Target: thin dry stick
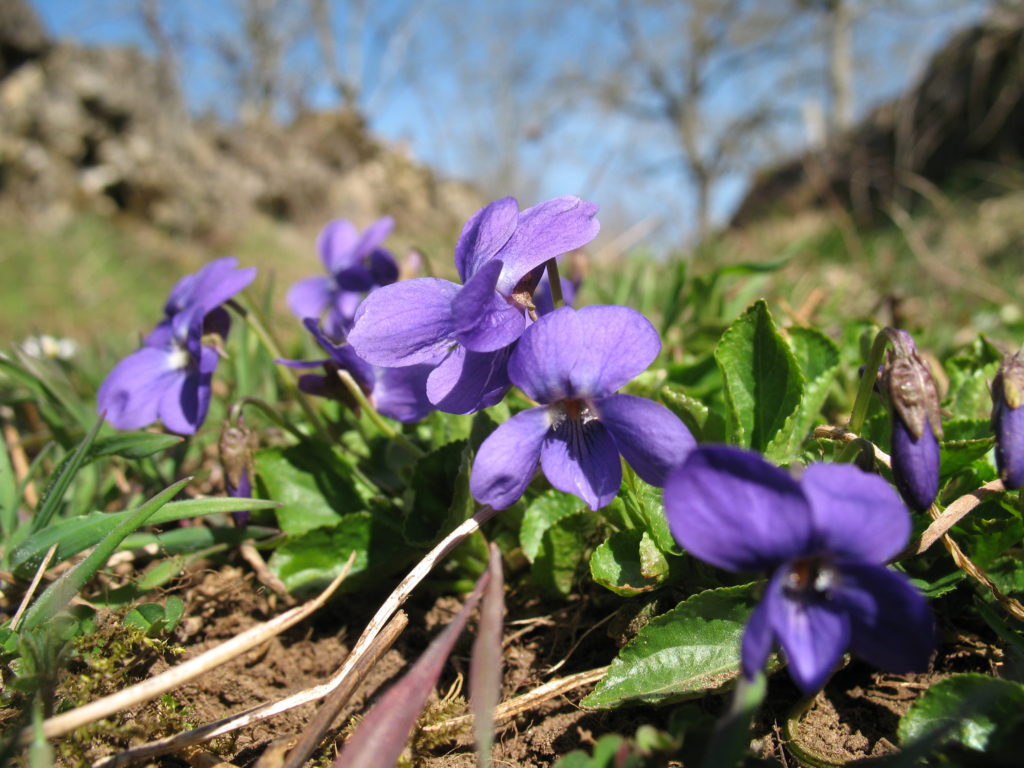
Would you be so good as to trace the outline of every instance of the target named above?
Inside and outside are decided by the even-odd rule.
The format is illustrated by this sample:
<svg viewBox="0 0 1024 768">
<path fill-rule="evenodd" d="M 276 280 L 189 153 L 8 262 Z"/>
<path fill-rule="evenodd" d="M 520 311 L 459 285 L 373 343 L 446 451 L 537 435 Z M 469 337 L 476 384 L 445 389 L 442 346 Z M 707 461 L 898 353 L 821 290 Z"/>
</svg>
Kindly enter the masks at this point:
<svg viewBox="0 0 1024 768">
<path fill-rule="evenodd" d="M 320 743 L 341 710 L 349 700 L 359 684 L 368 672 L 391 646 L 408 624 L 407 614 L 400 610 L 392 619 L 378 637 L 372 653 L 363 656 L 351 675 L 342 680 L 342 684 L 330 693 L 319 710 L 304 730 L 300 740 L 289 753 L 282 768 L 300 768 Z"/>
<path fill-rule="evenodd" d="M 938 515 L 923 533 L 918 541 L 912 543 L 894 559 L 902 559 L 923 553 L 942 537 L 957 523 L 989 497 L 1001 493 L 1005 490 L 1001 480 L 994 480 L 960 497 L 946 507 L 942 513 Z"/>
<path fill-rule="evenodd" d="M 843 427 L 827 425 L 820 425 L 813 430 L 813 437 L 816 439 L 828 439 L 837 440 L 847 443 L 852 443 L 862 439 L 859 435 Z M 871 445 L 874 455 L 876 461 L 888 468 L 892 467 L 890 456 L 880 449 L 875 445 L 864 439 L 865 443 Z"/>
<path fill-rule="evenodd" d="M 355 558 L 354 551 L 338 576 L 317 598 L 302 606 L 292 609 L 270 621 L 254 627 L 204 653 L 154 677 L 80 707 L 50 718 L 41 725 L 45 738 L 54 738 L 156 697 L 204 674 L 262 643 L 304 619 L 320 608 L 348 575 Z M 32 738 L 31 729 L 25 729 L 20 736 L 24 742 Z"/>
<path fill-rule="evenodd" d="M 271 571 L 257 549 L 250 543 L 245 543 L 239 546 L 239 552 L 242 557 L 253 569 L 258 580 L 264 585 L 269 588 L 284 600 L 286 604 L 294 604 L 295 600 L 288 592 L 286 587 L 282 580 Z"/>
<path fill-rule="evenodd" d="M 37 570 L 11 622 L 11 630 L 16 630 L 23 614 L 27 608 L 53 557 L 58 547 L 59 543 L 54 543 L 50 548 L 44 558 Z"/>
<path fill-rule="evenodd" d="M 991 592 L 993 596 L 1008 613 L 1020 621 L 1024 621 L 1024 605 L 1015 599 L 1004 594 L 985 572 L 968 558 L 950 534 L 946 533 L 942 535 L 942 542 L 958 567 L 984 586 Z M 937 506 L 933 504 L 928 513 L 936 520 L 940 517 Z"/>
<path fill-rule="evenodd" d="M 493 719 L 497 722 L 514 717 L 555 697 L 600 680 L 608 672 L 609 666 L 604 666 L 565 677 L 552 680 L 526 693 L 502 703 L 495 710 Z M 463 715 L 424 727 L 423 732 L 448 731 L 457 732 L 456 729 L 472 723 L 472 715 Z"/>
<path fill-rule="evenodd" d="M 264 720 L 288 710 L 323 698 L 333 692 L 332 682 L 310 688 L 278 701 L 264 704 L 237 714 L 176 735 L 155 741 L 102 759 L 93 764 L 93 768 L 118 768 L 160 755 L 181 750 Z M 368 650 L 340 683 L 345 683 L 354 689 L 394 642 L 408 620 L 404 612 L 399 612 L 377 637 Z"/>
<path fill-rule="evenodd" d="M 151 747 L 155 750 L 144 754 L 161 754 L 188 744 L 211 739 L 301 705 L 322 698 L 341 685 L 345 678 L 353 673 L 361 658 L 371 650 L 377 637 L 415 588 L 429 573 L 437 563 L 497 512 L 486 505 L 472 517 L 462 523 L 448 535 L 416 565 L 390 595 L 371 620 L 336 675 L 327 683 L 275 702 L 271 702 L 182 734 L 141 747 L 132 754 Z M 117 761 L 120 756 L 116 755 L 95 764 L 95 768 L 112 768 L 126 763 Z"/>
</svg>

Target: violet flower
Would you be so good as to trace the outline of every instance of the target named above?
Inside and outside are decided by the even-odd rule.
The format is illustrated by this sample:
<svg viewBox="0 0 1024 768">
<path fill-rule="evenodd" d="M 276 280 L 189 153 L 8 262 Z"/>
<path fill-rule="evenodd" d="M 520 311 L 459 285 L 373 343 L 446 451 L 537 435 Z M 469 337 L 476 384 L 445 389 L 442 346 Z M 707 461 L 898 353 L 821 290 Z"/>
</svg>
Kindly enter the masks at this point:
<svg viewBox="0 0 1024 768">
<path fill-rule="evenodd" d="M 912 337 L 906 331 L 887 329 L 891 344 L 881 376 L 880 389 L 891 409 L 893 423 L 891 460 L 893 477 L 900 494 L 910 507 L 918 511 L 926 510 L 938 494 L 940 463 L 940 450 L 937 438 L 942 436 L 941 418 L 937 386 L 928 367 L 918 354 Z"/>
<path fill-rule="evenodd" d="M 613 393 L 649 366 L 660 352 L 659 336 L 649 321 L 633 309 L 617 306 L 591 306 L 579 310 L 563 307 L 542 317 L 525 331 L 509 360 L 510 380 L 541 405 L 518 413 L 498 427 L 481 445 L 472 469 L 470 488 L 476 500 L 502 510 L 521 498 L 539 462 L 551 486 L 582 498 L 594 510 L 609 504 L 618 492 L 622 477 L 620 453 L 644 481 L 658 486 L 695 446 L 695 440 L 681 421 L 664 406 L 642 397 Z"/>
<path fill-rule="evenodd" d="M 359 356 L 374 365 L 389 368 L 425 364 L 433 368 L 427 380 L 427 397 L 438 409 L 453 413 L 470 413 L 497 403 L 509 388 L 507 365 L 512 345 L 526 329 L 531 297 L 541 274 L 538 269 L 547 260 L 588 243 L 598 233 L 597 206 L 574 197 L 556 198 L 519 212 L 516 199 L 509 197 L 494 202 L 477 212 L 466 224 L 455 248 L 455 263 L 464 285 L 437 278 L 417 278 L 386 286 L 371 293 L 359 307 L 348 339 Z"/>
<path fill-rule="evenodd" d="M 197 273 L 181 279 L 172 290 L 165 308 L 165 317 L 144 340 L 143 347 L 120 361 L 108 375 L 97 393 L 98 410 L 118 429 L 138 429 L 161 419 L 168 430 L 182 434 L 193 434 L 205 419 L 211 397 L 211 378 L 219 359 L 218 348 L 226 337 L 230 326 L 230 317 L 220 305 L 242 290 L 256 275 L 256 268 L 237 269 L 238 259 L 224 258 L 212 262 Z"/>
<path fill-rule="evenodd" d="M 993 382 L 992 389 L 993 406 L 992 425 L 996 441 L 995 453 L 997 465 L 1004 487 L 1011 490 L 1024 486 L 1024 359 L 1019 352 L 1005 358 Z"/>
<path fill-rule="evenodd" d="M 300 376 L 298 386 L 305 393 L 340 401 L 354 409 L 358 405 L 338 376 L 339 369 L 350 373 L 379 413 L 390 418 L 407 423 L 419 421 L 434 409 L 426 397 L 426 381 L 432 367 L 425 365 L 416 365 L 399 368 L 375 368 L 357 355 L 351 345 L 334 343 L 319 327 L 315 318 L 306 318 L 303 323 L 320 345 L 328 354 L 330 358 L 314 361 L 277 360 L 276 362 L 298 369 L 323 368 L 324 374 L 304 374 Z"/>
<path fill-rule="evenodd" d="M 894 490 L 881 478 L 845 464 L 813 464 L 804 471 L 799 482 L 755 453 L 729 446 L 701 446 L 669 477 L 664 490 L 665 509 L 671 531 L 678 542 L 694 556 L 729 571 L 772 571 L 763 599 L 753 611 L 741 642 L 742 669 L 749 678 L 764 667 L 775 640 L 784 650 L 792 679 L 809 696 L 822 686 L 848 646 L 868 662 L 892 672 L 925 670 L 935 642 L 932 618 L 925 599 L 903 575 L 883 565 L 905 546 L 911 530 L 910 516 Z"/>
<path fill-rule="evenodd" d="M 299 320 L 309 317 L 320 318 L 327 309 L 323 323 L 328 335 L 341 339 L 350 329 L 355 312 L 365 293 L 377 287 L 394 283 L 398 277 L 398 267 L 392 254 L 380 246 L 393 229 L 393 219 L 384 216 L 372 224 L 360 235 L 352 223 L 346 220 L 335 220 L 328 223 L 320 233 L 317 246 L 322 261 L 329 275 L 308 278 L 293 284 L 287 296 L 287 303 Z"/>
</svg>

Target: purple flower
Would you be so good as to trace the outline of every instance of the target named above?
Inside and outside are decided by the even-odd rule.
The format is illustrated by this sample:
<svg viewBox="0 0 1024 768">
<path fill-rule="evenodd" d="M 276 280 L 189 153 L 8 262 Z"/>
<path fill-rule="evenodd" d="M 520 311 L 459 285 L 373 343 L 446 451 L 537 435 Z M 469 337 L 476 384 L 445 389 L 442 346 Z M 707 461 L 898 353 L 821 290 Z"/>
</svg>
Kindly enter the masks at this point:
<svg viewBox="0 0 1024 768">
<path fill-rule="evenodd" d="M 1005 358 L 993 382 L 992 389 L 993 406 L 992 425 L 996 440 L 996 462 L 1004 487 L 1011 490 L 1024 486 L 1024 358 L 1018 353 Z"/>
<path fill-rule="evenodd" d="M 309 361 L 277 360 L 281 364 L 300 369 L 323 368 L 325 374 L 303 374 L 299 380 L 299 388 L 307 393 L 340 401 L 354 409 L 357 405 L 348 390 L 337 376 L 339 369 L 350 373 L 379 413 L 402 422 L 418 422 L 434 409 L 426 397 L 426 379 L 432 368 L 427 365 L 416 365 L 393 369 L 375 368 L 359 357 L 350 345 L 335 343 L 322 332 L 314 318 L 307 318 L 303 323 L 329 355 L 328 359 Z"/>
<path fill-rule="evenodd" d="M 666 516 L 675 539 L 694 556 L 729 571 L 772 571 L 763 599 L 751 614 L 742 641 L 742 667 L 748 678 L 764 667 L 775 640 L 783 647 L 793 680 L 809 696 L 822 686 L 847 647 L 872 664 L 890 671 L 901 672 L 926 669 L 935 642 L 932 618 L 924 598 L 903 575 L 883 566 L 905 546 L 911 530 L 910 516 L 894 490 L 882 479 L 848 464 L 811 464 L 798 482 L 754 453 L 728 446 L 701 446 L 668 478 L 664 492 Z"/>
<path fill-rule="evenodd" d="M 204 420 L 209 406 L 211 378 L 220 358 L 217 349 L 203 342 L 212 336 L 226 337 L 230 324 L 229 315 L 220 305 L 244 288 L 256 276 L 255 268 L 237 269 L 237 259 L 225 258 L 214 261 L 195 274 L 182 279 L 172 290 L 165 308 L 165 317 L 145 339 L 143 347 L 117 363 L 97 392 L 98 409 L 118 429 L 138 429 L 161 419 L 168 430 L 182 434 L 193 434 Z"/>
<path fill-rule="evenodd" d="M 359 307 L 349 339 L 359 356 L 374 365 L 388 368 L 424 364 L 432 367 L 427 383 L 427 397 L 439 409 L 454 413 L 468 413 L 496 404 L 509 387 L 507 367 L 510 348 L 526 329 L 531 296 L 541 275 L 538 268 L 549 259 L 588 243 L 598 233 L 597 206 L 574 197 L 555 198 L 520 212 L 516 200 L 508 196 L 481 209 L 465 225 L 455 249 L 455 263 L 464 285 L 436 278 L 418 278 L 390 285 L 371 293 Z"/>
<path fill-rule="evenodd" d="M 915 510 L 924 511 L 932 504 L 938 492 L 940 465 L 940 453 L 937 437 L 942 435 L 938 390 L 929 368 L 918 354 L 912 337 L 904 330 L 886 329 L 891 343 L 881 377 L 881 392 L 891 407 L 893 423 L 891 460 L 894 481 L 903 499 Z"/>
<path fill-rule="evenodd" d="M 287 296 L 288 305 L 295 315 L 301 319 L 312 317 L 319 319 L 326 308 L 325 329 L 332 337 L 341 338 L 349 331 L 356 310 L 365 293 L 377 287 L 394 283 L 398 277 L 398 270 L 393 254 L 379 246 L 392 231 L 393 221 L 390 217 L 383 217 L 372 224 L 360 235 L 352 223 L 345 220 L 334 220 L 327 224 L 321 232 L 318 241 L 319 255 L 329 275 L 308 278 L 293 285 Z"/>
<path fill-rule="evenodd" d="M 680 464 L 696 443 L 682 422 L 666 408 L 648 399 L 614 392 L 648 367 L 661 350 L 658 334 L 648 320 L 632 309 L 618 306 L 593 306 L 575 310 L 564 306 L 543 317 L 526 330 L 508 361 L 511 381 L 541 406 L 520 412 L 498 427 L 481 445 L 472 470 L 470 489 L 476 500 L 500 509 L 510 506 L 522 495 L 533 475 L 539 461 L 548 480 L 557 489 L 577 495 L 595 510 L 612 502 L 622 481 L 620 453 L 644 481 L 661 486 L 672 468 Z"/>
</svg>

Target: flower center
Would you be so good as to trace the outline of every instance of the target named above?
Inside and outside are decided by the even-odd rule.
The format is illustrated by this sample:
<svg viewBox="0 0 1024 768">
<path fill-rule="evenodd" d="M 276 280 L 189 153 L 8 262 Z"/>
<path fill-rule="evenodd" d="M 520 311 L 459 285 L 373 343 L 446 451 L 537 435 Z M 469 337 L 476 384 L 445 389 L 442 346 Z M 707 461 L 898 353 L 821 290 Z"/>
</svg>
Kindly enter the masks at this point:
<svg viewBox="0 0 1024 768">
<path fill-rule="evenodd" d="M 801 558 L 790 563 L 785 582 L 784 589 L 792 595 L 801 595 L 805 596 L 816 595 L 828 597 L 836 581 L 836 571 L 830 563 L 820 558 Z"/>
<path fill-rule="evenodd" d="M 191 356 L 187 348 L 182 345 L 176 345 L 168 357 L 168 363 L 173 370 L 180 370 L 188 368 L 191 361 Z"/>
<path fill-rule="evenodd" d="M 596 419 L 597 415 L 586 400 L 582 398 L 566 398 L 550 405 L 552 428 L 556 429 L 567 420 L 577 422 L 584 425 Z"/>
</svg>

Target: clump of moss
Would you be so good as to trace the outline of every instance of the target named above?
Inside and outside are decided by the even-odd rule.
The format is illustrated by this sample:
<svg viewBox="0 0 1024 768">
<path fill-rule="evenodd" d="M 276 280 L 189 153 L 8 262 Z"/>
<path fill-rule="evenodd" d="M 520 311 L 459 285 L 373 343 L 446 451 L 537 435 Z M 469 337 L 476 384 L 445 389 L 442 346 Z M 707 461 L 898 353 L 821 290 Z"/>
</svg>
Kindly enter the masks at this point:
<svg viewBox="0 0 1024 768">
<path fill-rule="evenodd" d="M 120 617 L 112 617 L 92 632 L 81 635 L 73 639 L 71 657 L 57 687 L 57 711 L 66 711 L 128 687 L 148 676 L 148 669 L 159 659 L 169 660 L 185 649 L 173 645 L 168 638 L 151 637 L 138 627 L 125 624 Z M 160 738 L 193 727 L 188 720 L 189 710 L 168 693 L 136 711 L 116 714 L 109 718 L 79 728 L 63 739 L 57 749 L 61 762 L 68 765 L 88 765 L 99 750 L 122 749 L 134 741 Z"/>
</svg>

